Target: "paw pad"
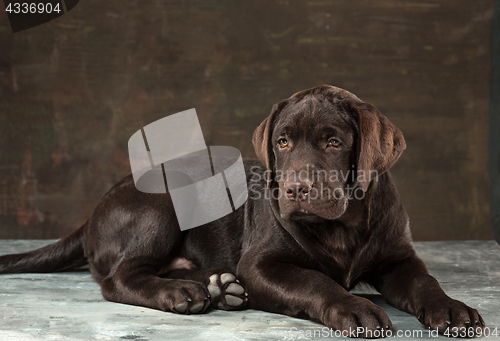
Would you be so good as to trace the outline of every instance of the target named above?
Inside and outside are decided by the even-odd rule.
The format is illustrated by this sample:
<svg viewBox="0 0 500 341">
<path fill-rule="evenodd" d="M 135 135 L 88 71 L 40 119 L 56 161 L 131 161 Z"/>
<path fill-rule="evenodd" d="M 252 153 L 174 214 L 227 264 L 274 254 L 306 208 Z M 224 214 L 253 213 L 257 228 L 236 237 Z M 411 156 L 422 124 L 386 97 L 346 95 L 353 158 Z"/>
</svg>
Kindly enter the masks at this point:
<svg viewBox="0 0 500 341">
<path fill-rule="evenodd" d="M 207 287 L 210 293 L 212 305 L 224 310 L 232 310 L 240 308 L 248 301 L 248 295 L 242 286 L 233 274 L 229 273 L 222 273 L 221 275 L 217 274 L 211 275 L 209 279 L 210 281 Z"/>
</svg>

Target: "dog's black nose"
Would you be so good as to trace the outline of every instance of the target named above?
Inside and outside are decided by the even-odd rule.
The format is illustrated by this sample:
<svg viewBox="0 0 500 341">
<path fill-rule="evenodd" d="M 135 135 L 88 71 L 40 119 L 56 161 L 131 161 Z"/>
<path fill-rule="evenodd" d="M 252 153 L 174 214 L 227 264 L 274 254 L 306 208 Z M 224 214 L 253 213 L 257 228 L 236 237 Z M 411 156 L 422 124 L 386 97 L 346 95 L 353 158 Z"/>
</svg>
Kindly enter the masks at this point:
<svg viewBox="0 0 500 341">
<path fill-rule="evenodd" d="M 290 199 L 291 200 L 303 200 L 307 199 L 309 193 L 312 187 L 310 183 L 305 181 L 298 181 L 294 182 L 285 182 L 284 187 L 286 198 Z"/>
</svg>

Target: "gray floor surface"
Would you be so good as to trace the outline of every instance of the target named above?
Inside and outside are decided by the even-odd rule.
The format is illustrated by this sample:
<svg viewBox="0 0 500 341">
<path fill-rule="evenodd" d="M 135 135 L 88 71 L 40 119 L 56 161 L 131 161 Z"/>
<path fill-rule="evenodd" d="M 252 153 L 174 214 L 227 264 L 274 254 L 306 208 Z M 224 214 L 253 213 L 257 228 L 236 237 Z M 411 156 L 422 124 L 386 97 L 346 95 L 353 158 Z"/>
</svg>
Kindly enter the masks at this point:
<svg viewBox="0 0 500 341">
<path fill-rule="evenodd" d="M 0 275 L 0 341 L 21 340 L 310 340 L 345 339 L 341 337 L 326 336 L 324 326 L 314 322 L 252 310 L 236 312 L 212 311 L 206 314 L 185 316 L 144 308 L 108 302 L 103 299 L 98 286 L 87 271 L 49 274 L 14 274 Z M 479 310 L 491 334 L 498 333 L 498 337 L 490 335 L 481 339 L 500 339 L 500 250 L 494 241 L 468 241 L 464 242 L 417 242 L 416 247 L 419 255 L 426 263 L 430 271 L 438 280 L 447 294 Z M 390 307 L 379 295 L 368 295 L 373 302 L 386 309 L 394 325 L 394 335 L 399 331 L 404 336 L 392 336 L 391 340 L 421 339 L 426 340 L 445 339 L 431 334 L 414 317 Z M 0 254 L 22 252 L 46 245 L 52 241 L 30 240 L 0 240 Z M 375 294 L 365 289 L 357 293 Z"/>
</svg>

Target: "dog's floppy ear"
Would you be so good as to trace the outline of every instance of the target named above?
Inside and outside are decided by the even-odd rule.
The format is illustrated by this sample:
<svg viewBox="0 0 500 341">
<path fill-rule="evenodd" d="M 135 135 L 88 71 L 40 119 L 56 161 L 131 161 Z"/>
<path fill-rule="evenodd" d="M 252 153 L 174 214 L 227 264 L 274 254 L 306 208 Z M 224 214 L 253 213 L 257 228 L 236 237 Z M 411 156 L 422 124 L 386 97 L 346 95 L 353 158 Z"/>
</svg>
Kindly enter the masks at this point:
<svg viewBox="0 0 500 341">
<path fill-rule="evenodd" d="M 406 147 L 406 144 L 402 132 L 394 125 L 373 105 L 360 101 L 354 103 L 350 102 L 350 108 L 356 119 L 359 127 L 359 131 L 357 151 L 357 158 L 358 184 L 365 192 L 369 185 L 372 180 L 386 171 L 396 162 Z"/>
<path fill-rule="evenodd" d="M 272 136 L 276 119 L 281 111 L 287 104 L 289 100 L 285 100 L 273 105 L 270 115 L 257 127 L 253 134 L 252 142 L 256 154 L 259 160 L 266 169 L 267 171 L 267 188 L 270 188 L 273 177 L 274 165 L 274 157 Z"/>
</svg>

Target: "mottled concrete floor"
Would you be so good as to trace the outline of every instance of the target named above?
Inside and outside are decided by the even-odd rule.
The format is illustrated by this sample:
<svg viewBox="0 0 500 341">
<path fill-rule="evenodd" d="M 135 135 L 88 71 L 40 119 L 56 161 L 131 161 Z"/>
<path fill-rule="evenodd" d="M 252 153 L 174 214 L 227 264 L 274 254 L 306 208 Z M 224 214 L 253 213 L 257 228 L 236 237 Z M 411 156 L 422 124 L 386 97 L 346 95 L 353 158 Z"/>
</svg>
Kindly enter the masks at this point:
<svg viewBox="0 0 500 341">
<path fill-rule="evenodd" d="M 98 286 L 87 271 L 52 274 L 16 274 L 0 275 L 0 340 L 167 340 L 265 340 L 330 339 L 319 335 L 322 325 L 309 321 L 251 310 L 236 312 L 214 311 L 201 315 L 182 316 L 139 307 L 107 302 L 101 296 Z M 470 241 L 466 242 L 416 242 L 417 251 L 447 293 L 452 297 L 458 299 L 479 310 L 491 332 L 500 327 L 500 250 L 495 242 Z M 414 317 L 390 307 L 377 295 L 369 295 L 370 299 L 386 309 L 393 323 L 395 333 L 399 331 L 414 335 L 421 339 L 436 339 Z M 26 241 L 0 240 L 0 254 L 21 252 L 47 245 L 51 241 Z M 403 337 L 392 337 L 392 339 L 413 339 L 417 337 Z M 487 338 L 500 339 L 500 335 Z"/>
</svg>

